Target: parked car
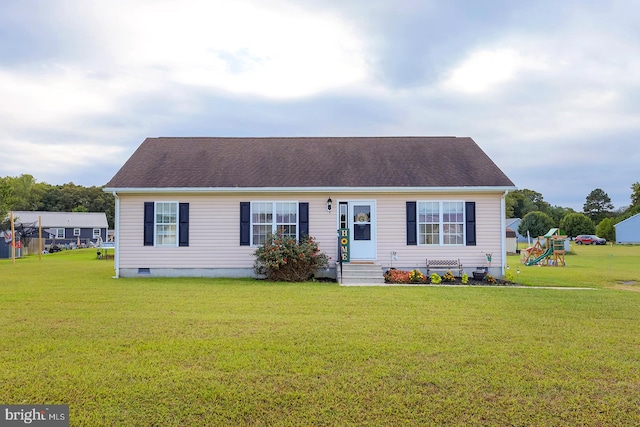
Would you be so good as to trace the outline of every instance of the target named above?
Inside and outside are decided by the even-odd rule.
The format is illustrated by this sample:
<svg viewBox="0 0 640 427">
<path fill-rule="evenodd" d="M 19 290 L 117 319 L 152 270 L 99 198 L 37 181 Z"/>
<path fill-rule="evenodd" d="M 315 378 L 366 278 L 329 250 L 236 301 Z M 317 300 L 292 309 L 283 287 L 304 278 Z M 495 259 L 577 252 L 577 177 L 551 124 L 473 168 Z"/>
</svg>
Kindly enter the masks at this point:
<svg viewBox="0 0 640 427">
<path fill-rule="evenodd" d="M 598 245 L 602 245 L 606 244 L 606 239 L 598 237 L 599 236 L 593 235 L 580 235 L 575 237 L 574 241 L 579 245 L 584 244 Z"/>
</svg>

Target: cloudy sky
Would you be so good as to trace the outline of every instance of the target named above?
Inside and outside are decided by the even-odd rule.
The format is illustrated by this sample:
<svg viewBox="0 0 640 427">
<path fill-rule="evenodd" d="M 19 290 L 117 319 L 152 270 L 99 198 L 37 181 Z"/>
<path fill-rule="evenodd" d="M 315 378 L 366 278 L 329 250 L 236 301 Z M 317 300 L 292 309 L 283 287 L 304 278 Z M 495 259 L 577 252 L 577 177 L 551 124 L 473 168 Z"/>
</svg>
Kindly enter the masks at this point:
<svg viewBox="0 0 640 427">
<path fill-rule="evenodd" d="M 80 2 L 76 0 L 0 0 L 0 176 L 33 175 L 37 181 L 52 184 L 104 185 L 147 136 L 342 136 L 447 135 L 472 137 L 519 187 L 539 191 L 550 204 L 581 209 L 586 197 L 594 188 L 604 189 L 617 209 L 630 204 L 631 184 L 640 180 L 640 5 L 636 0 L 536 0 L 119 0 Z"/>
</svg>

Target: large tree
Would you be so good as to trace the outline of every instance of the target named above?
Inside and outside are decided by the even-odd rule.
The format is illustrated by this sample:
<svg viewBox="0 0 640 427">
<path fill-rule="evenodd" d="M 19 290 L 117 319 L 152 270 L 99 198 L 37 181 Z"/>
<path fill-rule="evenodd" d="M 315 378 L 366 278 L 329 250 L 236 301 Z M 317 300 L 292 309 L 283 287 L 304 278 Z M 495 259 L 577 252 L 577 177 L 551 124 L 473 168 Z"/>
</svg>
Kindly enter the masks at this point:
<svg viewBox="0 0 640 427">
<path fill-rule="evenodd" d="M 582 213 L 568 213 L 560 222 L 560 228 L 562 233 L 566 234 L 570 237 L 575 237 L 582 234 L 595 234 L 595 226 L 593 222 L 589 217 Z"/>
<path fill-rule="evenodd" d="M 6 178 L 0 178 L 0 228 L 6 217 L 8 213 L 11 208 L 12 201 L 11 197 L 12 193 L 12 188 Z"/>
<path fill-rule="evenodd" d="M 532 190 L 526 189 L 516 190 L 507 194 L 505 203 L 507 210 L 507 217 L 524 218 L 524 216 L 530 212 L 537 211 L 548 213 L 551 208 L 550 204 L 544 200 L 542 194 Z"/>
<path fill-rule="evenodd" d="M 558 206 L 552 206 L 547 213 L 551 216 L 554 221 L 554 224 L 560 224 L 560 223 L 565 216 L 571 213 L 575 213 L 575 210 L 571 208 L 567 208 Z"/>
<path fill-rule="evenodd" d="M 12 210 L 64 212 L 105 212 L 110 226 L 114 227 L 115 199 L 113 195 L 103 191 L 102 187 L 85 187 L 70 183 L 55 186 L 45 183 L 39 183 L 30 175 L 25 174 L 18 177 L 12 177 L 0 178 L 0 218 L 4 218 L 7 211 Z"/>
<path fill-rule="evenodd" d="M 640 182 L 637 182 L 633 184 L 632 183 L 631 188 L 632 192 L 631 197 L 631 207 L 640 206 Z"/>
<path fill-rule="evenodd" d="M 531 237 L 536 237 L 545 235 L 554 225 L 553 219 L 548 215 L 542 212 L 534 211 L 525 215 L 518 228 L 518 233 L 526 236 L 528 231 Z"/>
<path fill-rule="evenodd" d="M 595 223 L 599 223 L 601 220 L 610 215 L 614 207 L 609 196 L 602 189 L 596 188 L 587 196 L 583 209 L 585 214 Z"/>
</svg>

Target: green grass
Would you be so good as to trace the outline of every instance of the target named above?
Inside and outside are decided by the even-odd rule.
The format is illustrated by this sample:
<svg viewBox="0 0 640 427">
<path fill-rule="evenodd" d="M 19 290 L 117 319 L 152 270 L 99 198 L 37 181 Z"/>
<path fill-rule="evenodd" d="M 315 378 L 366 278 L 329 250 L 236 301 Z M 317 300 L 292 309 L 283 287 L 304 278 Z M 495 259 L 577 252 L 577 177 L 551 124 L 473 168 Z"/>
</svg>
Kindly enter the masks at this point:
<svg viewBox="0 0 640 427">
<path fill-rule="evenodd" d="M 191 426 L 212 425 L 640 425 L 640 293 L 609 289 L 626 274 L 614 274 L 627 257 L 638 257 L 639 248 L 615 248 L 611 280 L 589 278 L 608 264 L 608 247 L 584 247 L 569 259 L 567 268 L 521 267 L 521 280 L 528 284 L 586 285 L 597 290 L 562 290 L 496 287 L 387 287 L 347 288 L 321 283 L 287 284 L 238 280 L 182 279 L 113 279 L 113 262 L 95 259 L 95 251 L 70 251 L 43 257 L 0 262 L 0 403 L 70 404 L 71 425 Z"/>
<path fill-rule="evenodd" d="M 511 271 L 519 267 L 518 281 L 526 285 L 539 286 L 590 287 L 594 288 L 611 287 L 623 287 L 640 290 L 640 246 L 621 245 L 583 246 L 572 244 L 570 253 L 565 256 L 566 267 L 554 267 L 526 266 L 520 264 L 520 255 L 507 256 L 507 261 Z"/>
</svg>

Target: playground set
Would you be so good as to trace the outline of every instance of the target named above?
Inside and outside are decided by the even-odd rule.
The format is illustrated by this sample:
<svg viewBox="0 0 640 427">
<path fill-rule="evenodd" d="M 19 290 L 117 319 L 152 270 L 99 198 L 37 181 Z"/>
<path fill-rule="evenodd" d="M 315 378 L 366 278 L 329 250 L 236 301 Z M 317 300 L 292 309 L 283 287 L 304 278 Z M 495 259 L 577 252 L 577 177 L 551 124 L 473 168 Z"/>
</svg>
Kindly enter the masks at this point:
<svg viewBox="0 0 640 427">
<path fill-rule="evenodd" d="M 552 228 L 544 236 L 540 236 L 534 245 L 527 248 L 521 251 L 521 263 L 527 266 L 537 265 L 542 266 L 565 266 L 565 241 L 568 236 L 564 235 L 560 235 L 560 231 L 556 228 Z M 542 239 L 545 239 L 545 243 L 543 246 Z"/>
</svg>

